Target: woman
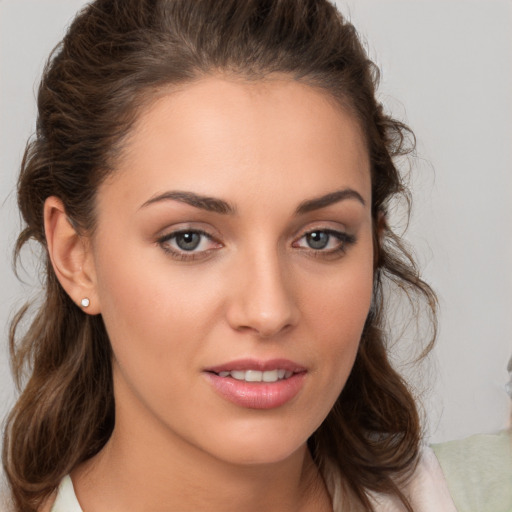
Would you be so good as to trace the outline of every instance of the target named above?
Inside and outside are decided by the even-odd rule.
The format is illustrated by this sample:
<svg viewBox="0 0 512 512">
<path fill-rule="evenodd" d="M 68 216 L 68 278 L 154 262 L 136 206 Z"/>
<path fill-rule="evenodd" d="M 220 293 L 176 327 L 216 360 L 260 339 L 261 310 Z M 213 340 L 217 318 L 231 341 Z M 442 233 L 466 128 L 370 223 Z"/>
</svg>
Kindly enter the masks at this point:
<svg viewBox="0 0 512 512">
<path fill-rule="evenodd" d="M 408 152 L 408 128 L 386 115 L 375 99 L 377 74 L 352 29 L 328 1 L 304 0 L 152 0 L 97 0 L 81 11 L 47 65 L 39 90 L 37 134 L 26 150 L 19 181 L 19 204 L 27 226 L 18 239 L 17 252 L 31 238 L 42 244 L 46 265 L 46 298 L 25 334 L 16 334 L 24 309 L 14 322 L 11 338 L 17 380 L 28 363 L 33 371 L 7 423 L 3 458 L 16 510 L 90 511 L 141 510 L 452 510 L 432 454 L 420 451 L 421 429 L 413 397 L 388 360 L 384 328 L 385 282 L 425 300 L 434 315 L 436 298 L 385 221 L 388 203 L 407 192 L 392 158 Z"/>
</svg>

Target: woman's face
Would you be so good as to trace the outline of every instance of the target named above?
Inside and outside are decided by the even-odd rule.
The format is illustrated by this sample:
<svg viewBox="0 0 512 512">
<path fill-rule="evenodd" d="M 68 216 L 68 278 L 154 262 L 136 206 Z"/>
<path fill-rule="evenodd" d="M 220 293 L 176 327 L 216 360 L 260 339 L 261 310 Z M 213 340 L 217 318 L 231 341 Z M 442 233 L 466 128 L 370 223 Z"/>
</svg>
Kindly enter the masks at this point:
<svg viewBox="0 0 512 512">
<path fill-rule="evenodd" d="M 325 418 L 345 384 L 352 367 L 371 300 L 373 272 L 371 189 L 368 154 L 357 123 L 322 92 L 285 78 L 253 83 L 211 77 L 160 98 L 140 116 L 113 175 L 99 188 L 97 200 L 98 228 L 94 235 L 91 252 L 96 286 L 95 304 L 102 315 L 112 344 L 116 406 L 116 429 L 136 443 L 166 443 L 178 450 L 184 446 L 232 463 L 243 464 L 276 462 L 296 453 Z"/>
</svg>

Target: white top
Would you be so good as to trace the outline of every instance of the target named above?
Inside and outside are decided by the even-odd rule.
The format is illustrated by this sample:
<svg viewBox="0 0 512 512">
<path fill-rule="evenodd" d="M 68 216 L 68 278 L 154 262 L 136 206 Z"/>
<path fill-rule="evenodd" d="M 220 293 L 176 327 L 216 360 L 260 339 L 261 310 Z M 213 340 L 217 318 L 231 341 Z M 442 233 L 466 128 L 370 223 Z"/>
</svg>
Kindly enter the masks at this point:
<svg viewBox="0 0 512 512">
<path fill-rule="evenodd" d="M 407 486 L 404 492 L 410 500 L 415 512 L 457 512 L 449 493 L 442 471 L 433 452 L 430 448 L 424 448 L 417 468 L 413 477 Z M 83 512 L 76 497 L 71 479 L 68 475 L 61 481 L 56 500 L 50 512 Z M 325 478 L 327 486 L 333 500 L 333 512 L 343 512 L 341 479 L 337 478 L 335 471 L 329 471 Z M 372 494 L 371 498 L 376 512 L 396 512 L 404 510 L 402 505 L 395 499 L 382 495 Z"/>
<path fill-rule="evenodd" d="M 69 475 L 66 475 L 62 480 L 59 487 L 57 497 L 51 510 L 51 512 L 83 512 L 76 497 L 72 481 Z"/>
</svg>

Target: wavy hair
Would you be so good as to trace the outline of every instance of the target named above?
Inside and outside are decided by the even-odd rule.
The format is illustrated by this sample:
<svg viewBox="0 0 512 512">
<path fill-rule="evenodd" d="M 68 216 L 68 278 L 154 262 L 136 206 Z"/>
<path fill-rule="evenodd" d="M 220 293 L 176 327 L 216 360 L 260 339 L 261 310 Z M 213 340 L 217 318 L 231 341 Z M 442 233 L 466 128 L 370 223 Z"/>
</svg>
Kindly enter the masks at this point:
<svg viewBox="0 0 512 512">
<path fill-rule="evenodd" d="M 375 97 L 379 71 L 368 57 L 353 26 L 326 0 L 95 0 L 84 8 L 77 16 L 47 62 L 39 88 L 36 132 L 26 146 L 18 184 L 18 202 L 25 224 L 15 247 L 15 257 L 30 239 L 41 245 L 44 270 L 44 304 L 35 311 L 26 329 L 20 328 L 29 306 L 16 313 L 10 332 L 11 363 L 21 394 L 6 423 L 3 462 L 16 511 L 35 512 L 68 472 L 101 450 L 111 435 L 115 420 L 110 345 L 101 316 L 89 316 L 76 306 L 60 286 L 48 257 L 42 213 L 45 199 L 52 195 L 60 197 L 77 232 L 91 234 L 95 227 L 95 196 L 99 185 L 116 169 L 116 159 L 140 111 L 164 89 L 220 73 L 258 81 L 276 72 L 324 91 L 356 117 L 364 133 L 371 162 L 372 206 L 375 254 L 374 295 L 353 370 L 330 414 L 309 440 L 309 447 L 317 463 L 336 466 L 353 501 L 368 510 L 373 510 L 369 493 L 381 492 L 396 496 L 410 512 L 412 508 L 400 488 L 415 468 L 422 433 L 415 401 L 405 382 L 390 363 L 385 321 L 383 285 L 390 280 L 415 303 L 425 302 L 435 329 L 436 296 L 423 280 L 401 240 L 383 220 L 391 201 L 409 194 L 395 161 L 414 150 L 414 137 L 405 125 L 389 116 Z"/>
</svg>

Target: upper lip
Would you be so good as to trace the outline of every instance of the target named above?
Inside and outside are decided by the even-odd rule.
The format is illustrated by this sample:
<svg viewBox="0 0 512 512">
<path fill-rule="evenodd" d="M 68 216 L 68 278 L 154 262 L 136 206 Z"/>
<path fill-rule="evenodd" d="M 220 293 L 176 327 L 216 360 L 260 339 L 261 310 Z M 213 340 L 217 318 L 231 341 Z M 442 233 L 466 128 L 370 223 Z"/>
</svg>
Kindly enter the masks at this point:
<svg viewBox="0 0 512 512">
<path fill-rule="evenodd" d="M 207 372 L 217 373 L 229 371 L 243 371 L 250 370 L 269 371 L 279 369 L 290 371 L 294 373 L 299 373 L 307 371 L 305 367 L 290 360 L 284 359 L 258 360 L 256 359 L 239 359 L 203 369 Z"/>
</svg>

